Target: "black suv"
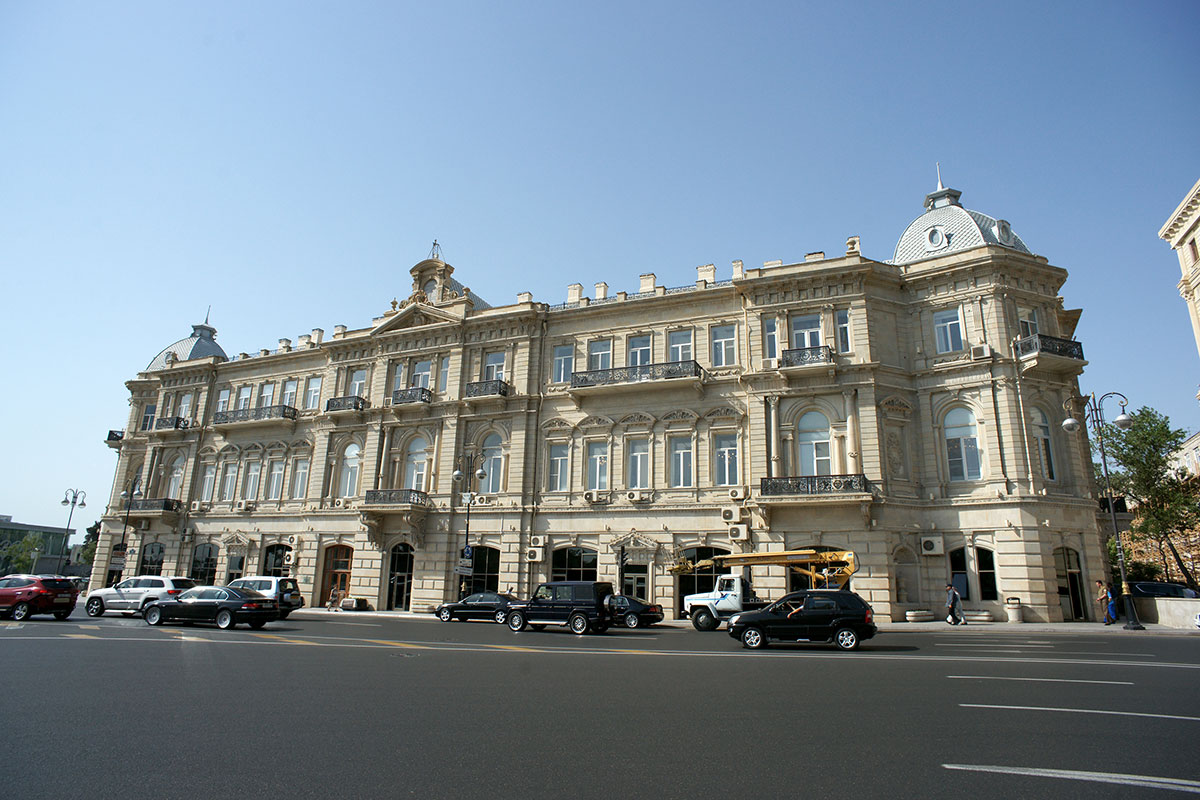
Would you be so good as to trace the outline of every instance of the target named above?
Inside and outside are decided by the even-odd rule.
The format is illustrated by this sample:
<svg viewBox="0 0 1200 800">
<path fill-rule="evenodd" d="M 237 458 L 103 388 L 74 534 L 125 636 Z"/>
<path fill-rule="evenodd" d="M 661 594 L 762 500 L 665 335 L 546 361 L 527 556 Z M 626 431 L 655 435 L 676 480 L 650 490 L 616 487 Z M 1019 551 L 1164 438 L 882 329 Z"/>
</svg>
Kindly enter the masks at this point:
<svg viewBox="0 0 1200 800">
<path fill-rule="evenodd" d="M 514 631 L 523 631 L 527 626 L 539 631 L 546 625 L 567 626 L 573 632 L 580 635 L 590 632 L 603 633 L 609 626 L 611 621 L 607 609 L 607 598 L 614 593 L 610 582 L 554 581 L 541 584 L 528 602 L 511 604 L 507 618 L 507 626 Z"/>
<path fill-rule="evenodd" d="M 763 648 L 771 641 L 797 641 L 832 642 L 845 651 L 855 649 L 862 640 L 872 638 L 878 630 L 873 623 L 873 612 L 869 604 L 854 592 L 843 590 L 810 590 L 791 593 L 761 610 L 736 614 L 730 619 L 728 629 L 730 636 L 741 641 L 744 647 L 751 649 Z"/>
</svg>

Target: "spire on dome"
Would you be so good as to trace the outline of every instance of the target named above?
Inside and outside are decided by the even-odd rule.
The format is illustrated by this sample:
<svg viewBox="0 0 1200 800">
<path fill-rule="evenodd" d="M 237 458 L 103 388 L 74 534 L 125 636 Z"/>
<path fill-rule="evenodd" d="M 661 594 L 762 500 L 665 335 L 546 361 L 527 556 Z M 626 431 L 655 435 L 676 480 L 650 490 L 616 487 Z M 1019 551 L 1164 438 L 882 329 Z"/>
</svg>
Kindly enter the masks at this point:
<svg viewBox="0 0 1200 800">
<path fill-rule="evenodd" d="M 950 205 L 960 205 L 959 200 L 961 192 L 953 189 L 949 189 L 944 186 L 940 172 L 940 162 L 935 162 L 937 165 L 937 190 L 925 196 L 924 207 L 928 210 Z"/>
</svg>

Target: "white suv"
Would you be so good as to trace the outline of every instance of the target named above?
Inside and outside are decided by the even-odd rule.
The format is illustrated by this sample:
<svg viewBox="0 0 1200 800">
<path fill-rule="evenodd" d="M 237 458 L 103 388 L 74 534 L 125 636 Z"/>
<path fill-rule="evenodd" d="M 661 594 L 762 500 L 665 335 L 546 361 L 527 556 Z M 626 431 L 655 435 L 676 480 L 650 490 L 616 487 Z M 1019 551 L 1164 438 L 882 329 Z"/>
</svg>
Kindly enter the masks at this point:
<svg viewBox="0 0 1200 800">
<path fill-rule="evenodd" d="M 230 587 L 248 589 L 255 591 L 277 601 L 279 605 L 279 619 L 285 619 L 293 611 L 304 606 L 304 600 L 295 579 L 287 577 L 263 576 L 249 576 L 234 580 L 228 584 Z"/>
<path fill-rule="evenodd" d="M 87 614 L 94 617 L 99 616 L 110 610 L 141 613 L 145 606 L 154 600 L 171 598 L 196 585 L 192 579 L 178 576 L 137 576 L 122 581 L 111 587 L 95 589 L 90 592 L 85 607 Z"/>
</svg>

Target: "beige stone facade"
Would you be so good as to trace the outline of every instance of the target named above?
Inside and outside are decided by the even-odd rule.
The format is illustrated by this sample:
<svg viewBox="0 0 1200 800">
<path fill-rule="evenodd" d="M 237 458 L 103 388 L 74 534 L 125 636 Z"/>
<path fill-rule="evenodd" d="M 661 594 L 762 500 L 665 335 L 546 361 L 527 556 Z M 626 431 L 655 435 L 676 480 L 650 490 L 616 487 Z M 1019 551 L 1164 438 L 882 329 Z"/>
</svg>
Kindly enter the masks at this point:
<svg viewBox="0 0 1200 800">
<path fill-rule="evenodd" d="M 962 209 L 957 192 L 938 186 L 887 262 L 865 259 L 854 236 L 843 254 L 747 269 L 738 261 L 721 281 L 712 265 L 698 267 L 696 283 L 667 289 L 645 273 L 635 293 L 568 286 L 567 302 L 549 306 L 521 293 L 514 304 L 491 307 L 452 278 L 454 268 L 435 257 L 413 266 L 411 294 L 363 327 L 281 341 L 278 350 L 226 359 L 204 325 L 129 381 L 131 409 L 127 430 L 109 435 L 120 457 L 93 572 L 94 586 L 154 569 L 221 582 L 239 574 L 291 573 L 314 605 L 339 585 L 374 607 L 426 611 L 466 589 L 493 588 L 526 596 L 541 579 L 599 577 L 677 611 L 683 594 L 711 588 L 711 574 L 671 574 L 680 557 L 818 546 L 855 550 L 861 565 L 852 585 L 884 618 L 941 605 L 948 580 L 963 586 L 969 608 L 989 609 L 1001 620 L 1005 598 L 1020 598 L 1029 621 L 1093 617 L 1087 587 L 1105 573 L 1086 441 L 1061 432 L 1063 400 L 1077 395 L 1084 354 L 1072 337 L 1079 312 L 1065 311 L 1058 293 L 1068 274 L 1028 251 L 1006 222 Z M 760 595 L 779 596 L 789 579 L 776 569 L 753 576 Z M 469 521 L 471 576 L 456 575 Z M 469 516 L 462 489 L 476 493 Z"/>
<path fill-rule="evenodd" d="M 1158 235 L 1169 244 L 1176 253 L 1180 264 L 1181 274 L 1178 289 L 1187 306 L 1198 350 L 1200 352 L 1200 181 L 1197 181 L 1160 230 Z"/>
</svg>

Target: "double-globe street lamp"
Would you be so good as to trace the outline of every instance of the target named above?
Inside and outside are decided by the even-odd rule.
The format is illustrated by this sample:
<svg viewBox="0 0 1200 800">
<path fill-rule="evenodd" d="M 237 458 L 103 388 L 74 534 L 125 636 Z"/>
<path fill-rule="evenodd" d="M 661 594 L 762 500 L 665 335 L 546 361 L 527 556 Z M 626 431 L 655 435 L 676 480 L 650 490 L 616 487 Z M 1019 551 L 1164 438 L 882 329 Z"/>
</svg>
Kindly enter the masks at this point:
<svg viewBox="0 0 1200 800">
<path fill-rule="evenodd" d="M 86 491 L 70 488 L 65 491 L 61 505 L 66 506 L 70 505 L 70 508 L 63 545 L 57 560 L 56 569 L 56 573 L 61 571 L 63 562 L 70 536 L 70 527 L 76 505 L 81 509 L 86 507 L 85 499 L 86 497 Z"/>
<path fill-rule="evenodd" d="M 124 560 L 126 556 L 126 537 L 129 526 L 129 522 L 130 512 L 135 500 L 141 498 L 143 494 L 140 487 L 141 482 L 139 477 L 135 477 L 131 482 L 129 488 L 121 492 L 120 497 L 124 499 L 125 503 L 125 517 L 121 540 L 119 544 L 113 550 L 120 553 L 123 561 L 122 572 L 124 571 Z"/>
<path fill-rule="evenodd" d="M 456 485 L 462 485 L 467 478 L 467 474 L 474 470 L 473 476 L 477 483 L 487 478 L 487 474 L 483 467 L 485 457 L 483 453 L 465 452 L 456 459 L 456 467 L 451 477 Z M 468 481 L 466 491 L 460 491 L 460 497 L 466 508 L 465 515 L 464 546 L 460 553 L 460 559 L 466 559 L 469 552 L 469 531 L 471 507 L 479 493 L 468 488 L 472 485 Z M 459 599 L 467 595 L 468 576 L 460 573 L 460 584 Z"/>
<path fill-rule="evenodd" d="M 1127 579 L 1123 544 L 1118 527 L 1104 440 L 1103 431 L 1105 423 L 1102 406 L 1105 399 L 1119 397 L 1120 413 L 1112 422 L 1120 430 L 1129 430 L 1133 424 L 1133 418 L 1125 412 L 1129 400 L 1120 392 L 1109 392 L 1097 398 L 1094 392 L 1090 395 L 1065 400 L 1063 406 L 1069 416 L 1062 421 L 1062 428 L 1069 433 L 1076 433 L 1081 427 L 1080 421 L 1071 416 L 1073 401 L 1080 401 L 1083 409 L 1084 420 L 1095 434 L 1100 449 L 1101 463 L 1113 532 L 1116 542 L 1123 600 L 1127 621 L 1123 628 L 1129 630 L 1145 630 L 1137 616 Z"/>
</svg>

